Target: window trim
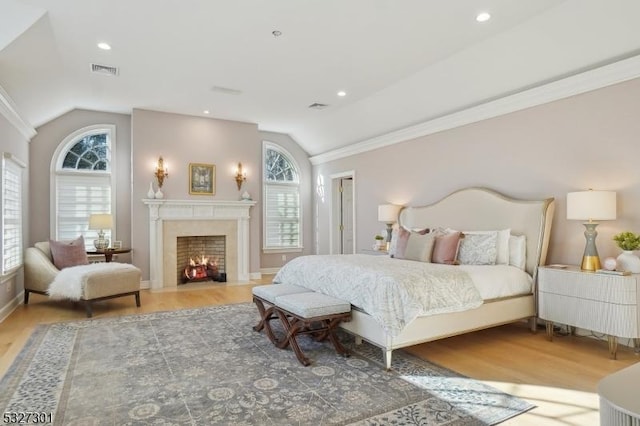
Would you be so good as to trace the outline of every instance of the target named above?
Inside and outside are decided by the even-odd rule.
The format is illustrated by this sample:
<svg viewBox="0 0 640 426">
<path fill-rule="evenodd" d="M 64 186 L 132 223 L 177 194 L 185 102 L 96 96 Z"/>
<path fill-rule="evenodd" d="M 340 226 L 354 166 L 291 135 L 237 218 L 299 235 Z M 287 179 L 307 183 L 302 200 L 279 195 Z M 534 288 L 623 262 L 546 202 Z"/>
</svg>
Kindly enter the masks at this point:
<svg viewBox="0 0 640 426">
<path fill-rule="evenodd" d="M 113 219 L 112 240 L 116 240 L 117 219 L 116 208 L 116 172 L 117 168 L 116 159 L 116 126 L 112 124 L 97 124 L 81 128 L 71 133 L 62 140 L 54 152 L 50 165 L 50 239 L 57 239 L 57 213 L 58 209 L 57 198 L 57 175 L 80 175 L 84 174 L 92 176 L 101 175 L 110 175 L 111 195 L 111 211 Z M 107 172 L 97 171 L 88 172 L 69 170 L 63 170 L 62 166 L 64 159 L 63 155 L 80 139 L 90 135 L 103 132 L 107 134 L 107 143 L 109 147 L 111 156 L 109 164 L 109 169 Z"/>
<path fill-rule="evenodd" d="M 264 200 L 262 204 L 262 252 L 266 254 L 289 253 L 297 253 L 302 252 L 304 248 L 303 239 L 303 221 L 304 215 L 301 192 L 301 184 L 302 178 L 299 165 L 292 154 L 282 146 L 269 141 L 263 140 L 262 159 L 262 199 Z M 274 181 L 273 183 L 279 185 L 284 185 L 295 186 L 298 188 L 299 208 L 299 221 L 298 219 L 299 231 L 298 246 L 293 247 L 266 247 L 267 238 L 266 233 L 267 207 L 266 188 L 269 183 L 266 178 L 265 163 L 267 150 L 273 150 L 278 152 L 287 158 L 293 167 L 297 177 L 296 181 L 288 181 L 282 182 Z"/>
<path fill-rule="evenodd" d="M 7 271 L 4 270 L 4 240 L 2 237 L 2 263 L 0 266 L 0 283 L 4 283 L 9 279 L 16 275 L 18 270 L 24 266 L 24 240 L 25 234 L 24 230 L 25 226 L 25 209 L 24 211 L 25 201 L 24 170 L 27 167 L 25 163 L 12 154 L 7 152 L 2 152 L 2 163 L 0 166 L 0 178 L 2 181 L 0 195 L 0 206 L 4 209 L 4 176 L 5 162 L 10 161 L 21 170 L 20 181 L 20 216 L 20 263 Z M 4 218 L 0 224 L 0 230 L 4 231 Z"/>
</svg>

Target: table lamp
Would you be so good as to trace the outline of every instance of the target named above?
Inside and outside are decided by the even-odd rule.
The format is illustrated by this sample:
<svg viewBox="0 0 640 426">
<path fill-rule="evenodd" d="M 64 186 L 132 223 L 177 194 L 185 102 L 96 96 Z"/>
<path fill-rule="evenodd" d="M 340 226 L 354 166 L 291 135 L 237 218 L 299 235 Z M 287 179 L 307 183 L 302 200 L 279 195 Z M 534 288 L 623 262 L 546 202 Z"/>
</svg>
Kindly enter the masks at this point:
<svg viewBox="0 0 640 426">
<path fill-rule="evenodd" d="M 98 230 L 98 239 L 94 240 L 94 245 L 97 250 L 103 250 L 109 247 L 109 239 L 105 238 L 104 229 L 111 229 L 113 225 L 112 216 L 111 214 L 91 214 L 89 220 L 89 229 L 94 230 Z"/>
<path fill-rule="evenodd" d="M 601 268 L 601 265 L 596 246 L 595 241 L 597 234 L 596 227 L 599 224 L 593 221 L 600 220 L 612 220 L 616 219 L 616 193 L 612 191 L 599 191 L 590 190 L 586 191 L 572 192 L 567 194 L 567 219 L 572 220 L 586 220 L 584 233 L 586 240 L 586 244 L 581 266 L 582 270 L 594 271 Z"/>
<path fill-rule="evenodd" d="M 387 227 L 387 235 L 386 242 L 390 243 L 391 239 L 392 229 L 393 224 L 397 221 L 398 214 L 402 206 L 391 204 L 384 204 L 378 206 L 378 221 L 386 223 Z"/>
</svg>

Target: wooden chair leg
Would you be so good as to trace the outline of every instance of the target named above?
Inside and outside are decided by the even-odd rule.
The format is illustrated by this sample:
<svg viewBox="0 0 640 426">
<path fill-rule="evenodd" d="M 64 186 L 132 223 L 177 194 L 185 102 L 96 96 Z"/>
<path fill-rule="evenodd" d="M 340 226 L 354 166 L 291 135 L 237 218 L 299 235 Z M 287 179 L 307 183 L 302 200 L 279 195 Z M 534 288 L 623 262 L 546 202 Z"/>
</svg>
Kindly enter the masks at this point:
<svg viewBox="0 0 640 426">
<path fill-rule="evenodd" d="M 85 301 L 84 301 L 86 313 L 88 318 L 91 318 L 92 316 L 92 310 L 91 301 L 87 300 Z"/>
<path fill-rule="evenodd" d="M 29 298 L 29 292 L 30 294 L 29 290 L 25 289 L 24 292 L 24 303 L 25 305 L 28 304 Z"/>
<path fill-rule="evenodd" d="M 141 307 L 140 294 L 139 290 L 138 292 L 137 290 L 134 295 L 135 295 L 136 306 L 139 307 Z"/>
</svg>

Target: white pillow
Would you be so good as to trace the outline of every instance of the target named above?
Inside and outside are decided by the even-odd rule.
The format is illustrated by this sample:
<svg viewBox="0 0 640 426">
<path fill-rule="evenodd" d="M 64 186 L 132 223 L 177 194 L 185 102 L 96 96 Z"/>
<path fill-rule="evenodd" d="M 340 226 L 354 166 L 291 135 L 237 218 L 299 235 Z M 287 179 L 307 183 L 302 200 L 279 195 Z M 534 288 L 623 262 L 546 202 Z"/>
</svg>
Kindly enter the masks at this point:
<svg viewBox="0 0 640 426">
<path fill-rule="evenodd" d="M 509 247 L 510 229 L 503 229 L 505 230 L 489 231 L 461 231 L 466 235 L 475 234 L 480 235 L 492 233 L 497 232 L 496 247 L 497 252 L 495 264 L 509 265 L 510 256 Z M 446 231 L 452 231 L 454 230 L 448 229 Z"/>
<path fill-rule="evenodd" d="M 464 232 L 464 238 L 461 239 L 458 257 L 459 264 L 476 265 L 492 265 L 496 264 L 497 254 L 497 231 L 491 231 L 480 234 L 478 233 L 468 233 Z"/>
<path fill-rule="evenodd" d="M 435 236 L 432 234 L 426 234 L 422 235 L 412 231 L 408 239 L 404 259 L 425 262 L 431 262 L 431 257 L 435 241 Z"/>
<path fill-rule="evenodd" d="M 517 267 L 525 271 L 526 263 L 526 235 L 511 235 L 509 239 L 509 265 Z"/>
</svg>

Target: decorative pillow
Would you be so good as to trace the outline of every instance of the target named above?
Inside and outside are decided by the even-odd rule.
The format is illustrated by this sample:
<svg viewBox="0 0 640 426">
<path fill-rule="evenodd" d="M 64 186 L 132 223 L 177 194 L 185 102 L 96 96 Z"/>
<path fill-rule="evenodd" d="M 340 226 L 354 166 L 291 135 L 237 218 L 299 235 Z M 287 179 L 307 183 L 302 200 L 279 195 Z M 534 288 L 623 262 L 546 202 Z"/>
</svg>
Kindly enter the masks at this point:
<svg viewBox="0 0 640 426">
<path fill-rule="evenodd" d="M 459 264 L 476 265 L 492 265 L 496 263 L 497 253 L 497 231 L 493 231 L 485 234 L 469 234 L 465 233 L 465 237 L 461 242 L 458 257 Z"/>
<path fill-rule="evenodd" d="M 509 238 L 511 234 L 510 229 L 503 229 L 505 230 L 489 231 L 462 231 L 464 235 L 479 234 L 485 234 L 497 232 L 497 236 L 496 245 L 497 255 L 495 264 L 499 264 L 508 265 L 510 256 L 509 253 Z M 450 229 L 445 230 L 449 233 L 456 230 Z"/>
<path fill-rule="evenodd" d="M 462 232 L 454 231 L 456 232 L 444 233 L 438 232 L 435 236 L 435 242 L 432 254 L 431 260 L 433 263 L 446 264 L 457 264 L 458 250 L 459 250 L 460 242 L 463 237 Z"/>
<path fill-rule="evenodd" d="M 85 248 L 84 239 L 82 235 L 76 239 L 71 241 L 59 241 L 49 240 L 50 249 L 54 265 L 59 269 L 62 269 L 68 267 L 80 265 L 85 265 L 89 263 Z"/>
<path fill-rule="evenodd" d="M 398 229 L 396 243 L 394 248 L 394 252 L 390 255 L 395 258 L 404 259 L 425 261 L 429 261 L 429 257 L 423 257 L 428 254 L 430 257 L 431 250 L 434 245 L 427 240 L 430 240 L 424 237 L 428 236 L 430 229 L 424 229 L 417 232 L 412 232 L 404 228 Z"/>
<path fill-rule="evenodd" d="M 517 267 L 525 271 L 526 263 L 526 235 L 511 235 L 509 239 L 509 265 Z"/>
<path fill-rule="evenodd" d="M 434 236 L 428 233 L 424 234 L 413 232 L 411 232 L 408 239 L 406 250 L 404 254 L 404 259 L 425 262 L 430 262 L 435 241 Z"/>
</svg>

